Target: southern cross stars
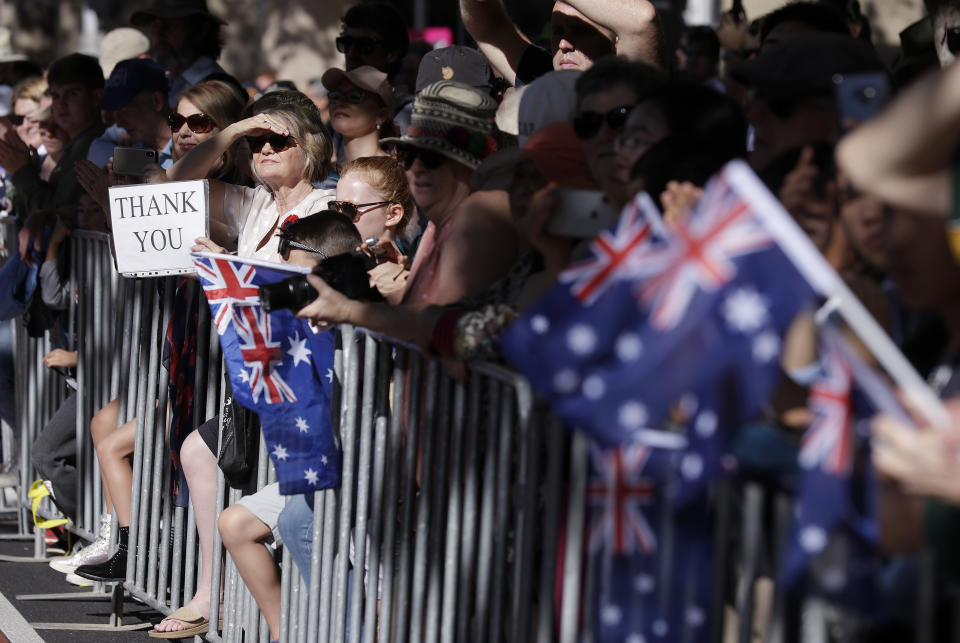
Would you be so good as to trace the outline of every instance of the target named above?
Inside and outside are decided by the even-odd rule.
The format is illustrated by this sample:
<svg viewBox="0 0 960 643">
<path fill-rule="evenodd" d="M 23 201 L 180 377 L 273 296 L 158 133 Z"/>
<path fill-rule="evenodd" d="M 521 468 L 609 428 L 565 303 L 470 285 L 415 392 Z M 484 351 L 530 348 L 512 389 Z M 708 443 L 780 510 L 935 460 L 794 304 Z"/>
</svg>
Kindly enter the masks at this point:
<svg viewBox="0 0 960 643">
<path fill-rule="evenodd" d="M 305 472 L 305 478 L 309 484 L 313 485 L 317 485 L 319 483 L 318 474 L 316 471 L 309 467 Z"/>
<path fill-rule="evenodd" d="M 307 433 L 309 429 L 309 426 L 307 422 L 304 418 L 298 416 L 295 421 L 298 429 L 302 433 Z"/>
<path fill-rule="evenodd" d="M 288 455 L 287 449 L 278 443 L 274 448 L 273 453 L 274 457 L 279 460 L 284 461 L 287 459 Z"/>
<path fill-rule="evenodd" d="M 292 356 L 294 361 L 293 365 L 294 367 L 298 366 L 300 362 L 310 363 L 310 359 L 308 356 L 312 354 L 312 351 L 306 346 L 307 342 L 306 338 L 301 339 L 299 336 L 299 332 L 297 331 L 294 338 L 288 338 L 291 344 L 290 348 L 287 352 L 288 355 Z"/>
</svg>

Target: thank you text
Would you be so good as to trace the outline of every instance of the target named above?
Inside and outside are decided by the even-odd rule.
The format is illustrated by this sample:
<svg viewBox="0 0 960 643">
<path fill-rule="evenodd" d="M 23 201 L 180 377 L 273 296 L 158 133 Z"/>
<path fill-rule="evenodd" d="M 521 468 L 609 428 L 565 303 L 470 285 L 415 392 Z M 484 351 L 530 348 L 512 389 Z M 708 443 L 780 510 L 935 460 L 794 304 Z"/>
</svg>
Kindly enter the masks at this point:
<svg viewBox="0 0 960 643">
<path fill-rule="evenodd" d="M 194 266 L 190 251 L 195 238 L 208 235 L 208 185 L 206 180 L 172 182 L 110 187 L 110 208 L 118 271 L 125 276 L 150 276 L 194 272 Z"/>
</svg>

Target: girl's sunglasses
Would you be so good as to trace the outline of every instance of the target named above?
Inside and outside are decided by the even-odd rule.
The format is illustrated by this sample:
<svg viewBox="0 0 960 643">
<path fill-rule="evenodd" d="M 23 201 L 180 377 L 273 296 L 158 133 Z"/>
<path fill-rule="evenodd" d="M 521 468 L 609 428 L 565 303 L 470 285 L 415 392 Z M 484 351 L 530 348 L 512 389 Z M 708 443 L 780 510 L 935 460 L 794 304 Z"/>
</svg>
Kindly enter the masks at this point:
<svg viewBox="0 0 960 643">
<path fill-rule="evenodd" d="M 421 148 L 405 145 L 397 146 L 397 157 L 405 170 L 409 170 L 418 157 L 427 169 L 435 169 L 440 167 L 448 158 L 438 152 Z"/>
<path fill-rule="evenodd" d="M 213 130 L 217 126 L 214 120 L 209 116 L 203 113 L 193 114 L 186 117 L 178 113 L 171 113 L 167 119 L 168 123 L 172 131 L 179 131 L 185 122 L 192 132 L 197 133 L 207 133 Z"/>
<path fill-rule="evenodd" d="M 355 223 L 361 217 L 368 212 L 379 207 L 393 202 L 387 201 L 373 202 L 360 204 L 356 204 L 346 201 L 331 201 L 330 206 L 338 212 L 352 219 Z"/>
<path fill-rule="evenodd" d="M 268 137 L 247 137 L 246 139 L 250 148 L 253 153 L 260 153 L 265 144 L 269 143 L 273 151 L 280 152 L 296 145 L 296 141 L 293 137 L 276 134 Z"/>
</svg>

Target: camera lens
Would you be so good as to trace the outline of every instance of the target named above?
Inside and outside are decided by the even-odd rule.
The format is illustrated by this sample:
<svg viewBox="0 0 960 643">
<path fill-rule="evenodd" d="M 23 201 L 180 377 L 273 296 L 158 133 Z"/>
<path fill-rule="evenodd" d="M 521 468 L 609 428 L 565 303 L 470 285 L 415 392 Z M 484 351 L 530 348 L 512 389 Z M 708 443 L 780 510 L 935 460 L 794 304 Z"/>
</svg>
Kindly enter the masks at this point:
<svg viewBox="0 0 960 643">
<path fill-rule="evenodd" d="M 271 284 L 260 286 L 259 293 L 261 304 L 265 312 L 269 313 L 276 310 L 287 309 L 294 311 L 298 311 L 316 298 L 317 292 L 307 281 L 305 276 L 301 275 Z"/>
</svg>

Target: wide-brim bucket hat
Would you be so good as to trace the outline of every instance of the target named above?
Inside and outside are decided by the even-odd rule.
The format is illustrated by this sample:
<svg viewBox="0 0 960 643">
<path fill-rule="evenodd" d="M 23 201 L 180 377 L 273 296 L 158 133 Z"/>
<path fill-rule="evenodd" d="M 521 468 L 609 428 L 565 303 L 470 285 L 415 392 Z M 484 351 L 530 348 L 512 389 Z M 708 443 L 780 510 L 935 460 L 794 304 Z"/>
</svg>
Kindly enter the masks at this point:
<svg viewBox="0 0 960 643">
<path fill-rule="evenodd" d="M 381 143 L 405 144 L 434 151 L 474 169 L 488 156 L 497 150 L 495 119 L 497 103 L 491 96 L 466 84 L 453 81 L 439 81 L 424 88 L 415 98 L 411 116 L 411 123 L 405 135 L 381 139 Z"/>
</svg>

